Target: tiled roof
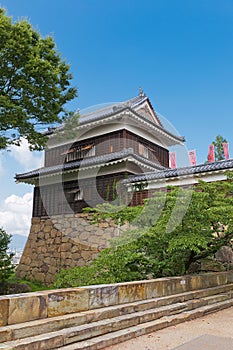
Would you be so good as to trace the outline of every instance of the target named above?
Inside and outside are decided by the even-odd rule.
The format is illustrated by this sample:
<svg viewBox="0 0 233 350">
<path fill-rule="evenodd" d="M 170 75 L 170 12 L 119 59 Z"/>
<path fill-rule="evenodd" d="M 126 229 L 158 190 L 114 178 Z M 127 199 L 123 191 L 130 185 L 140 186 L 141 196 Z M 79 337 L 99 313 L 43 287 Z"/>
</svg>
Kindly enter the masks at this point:
<svg viewBox="0 0 233 350">
<path fill-rule="evenodd" d="M 170 131 L 166 130 L 161 126 L 155 123 L 144 116 L 134 111 L 133 111 L 140 119 L 145 121 L 145 122 L 149 124 L 153 127 L 155 127 L 175 139 L 181 141 L 179 142 L 184 142 L 185 140 L 186 139 L 182 136 L 179 136 L 171 133 Z M 79 125 L 84 125 L 89 122 L 95 122 L 93 121 L 104 120 L 102 119 L 112 116 L 115 112 L 115 114 L 119 112 L 119 111 L 123 111 L 127 109 L 129 110 L 133 110 L 129 107 L 125 107 L 121 109 L 121 108 L 115 110 L 115 111 L 105 115 L 99 114 L 94 114 L 86 119 L 82 121 L 82 117 L 81 120 L 80 118 Z"/>
<path fill-rule="evenodd" d="M 109 117 L 114 117 L 114 115 L 118 115 L 118 113 L 126 110 L 130 110 L 137 117 L 143 122 L 149 124 L 149 127 L 152 126 L 173 138 L 174 138 L 179 142 L 183 142 L 185 141 L 184 137 L 176 135 L 169 131 L 164 128 L 157 114 L 154 112 L 158 121 L 158 123 L 155 122 L 147 116 L 137 112 L 135 109 L 147 100 L 153 111 L 153 107 L 151 104 L 149 99 L 144 92 L 141 91 L 139 95 L 123 102 L 118 102 L 102 108 L 98 108 L 95 110 L 88 113 L 80 114 L 79 121 L 79 125 L 80 127 L 88 125 L 90 123 L 96 122 L 103 121 Z M 58 130 L 62 130 L 64 126 L 62 125 L 56 128 L 50 128 L 44 132 L 45 135 L 49 135 L 54 133 L 55 129 Z"/>
<path fill-rule="evenodd" d="M 97 120 L 104 118 L 112 114 L 123 110 L 127 108 L 129 108 L 133 109 L 138 105 L 142 103 L 148 99 L 146 95 L 145 94 L 141 94 L 139 95 L 126 101 L 112 104 L 112 105 L 102 108 L 96 110 L 89 113 L 83 114 L 80 115 L 79 123 L 80 125 Z"/>
<path fill-rule="evenodd" d="M 131 156 L 138 161 L 152 168 L 157 169 L 164 169 L 161 165 L 154 162 L 148 160 L 134 153 L 133 148 L 129 148 L 121 151 L 99 156 L 94 157 L 84 158 L 84 159 L 58 165 L 47 167 L 45 167 L 30 171 L 26 173 L 18 174 L 15 175 L 16 180 L 20 180 L 38 177 L 39 176 L 58 173 L 65 171 L 67 171 L 81 167 L 84 168 L 84 167 L 93 166 L 101 164 L 106 164 L 109 162 L 124 159 Z"/>
<path fill-rule="evenodd" d="M 149 100 L 147 96 L 143 93 L 140 93 L 138 96 L 122 102 L 117 102 L 101 108 L 100 106 L 94 110 L 88 113 L 80 113 L 79 121 L 79 125 L 83 125 L 106 118 L 112 115 L 124 110 L 128 108 L 133 109 L 140 104 L 147 100 Z M 63 129 L 63 125 L 62 125 L 55 128 L 47 128 L 49 129 L 43 133 L 47 135 L 53 134 L 55 129 L 57 130 L 61 130 Z"/>
<path fill-rule="evenodd" d="M 176 177 L 197 174 L 202 173 L 206 173 L 214 171 L 233 169 L 233 159 L 229 159 L 231 160 L 226 160 L 210 163 L 202 164 L 194 166 L 184 167 L 173 169 L 166 169 L 158 171 L 149 172 L 142 174 L 130 176 L 128 179 L 123 180 L 124 183 L 129 183 L 147 181 L 151 181 L 161 179 Z"/>
<path fill-rule="evenodd" d="M 99 121 L 109 117 L 125 110 L 130 110 L 142 120 L 154 127 L 155 127 L 163 132 L 180 141 L 180 142 L 184 142 L 185 138 L 181 136 L 176 135 L 167 130 L 165 130 L 157 114 L 155 114 L 160 124 L 155 123 L 150 119 L 134 110 L 135 107 L 141 104 L 148 99 L 149 104 L 151 105 L 148 97 L 143 93 L 141 94 L 129 100 L 111 105 L 101 109 L 99 109 L 90 113 L 86 114 L 80 116 L 79 123 L 80 126 L 93 122 Z M 152 110 L 154 108 L 151 106 Z"/>
</svg>

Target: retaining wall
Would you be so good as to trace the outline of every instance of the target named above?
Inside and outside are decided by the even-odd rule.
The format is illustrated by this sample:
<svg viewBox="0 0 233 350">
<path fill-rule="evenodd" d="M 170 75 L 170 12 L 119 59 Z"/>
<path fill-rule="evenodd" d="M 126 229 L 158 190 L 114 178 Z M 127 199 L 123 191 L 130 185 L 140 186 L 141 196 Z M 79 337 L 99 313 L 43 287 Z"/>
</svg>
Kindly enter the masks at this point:
<svg viewBox="0 0 233 350">
<path fill-rule="evenodd" d="M 233 283 L 233 271 L 227 272 L 209 273 L 198 275 L 188 275 L 184 276 L 132 282 L 104 285 L 98 285 L 85 287 L 51 290 L 39 292 L 11 295 L 0 297 L 0 326 L 14 324 L 51 317 L 99 308 L 108 306 L 149 299 L 203 289 Z"/>
<path fill-rule="evenodd" d="M 54 277 L 62 268 L 67 269 L 76 266 L 81 266 L 86 265 L 95 258 L 102 249 L 108 247 L 110 239 L 117 236 L 129 226 L 126 225 L 119 227 L 110 219 L 106 219 L 99 223 L 92 224 L 93 216 L 89 214 L 80 213 L 76 214 L 57 215 L 50 218 L 46 217 L 40 217 L 32 218 L 31 228 L 27 242 L 16 273 L 17 278 L 25 278 L 34 281 L 39 281 L 46 285 L 51 285 L 54 281 Z"/>
</svg>

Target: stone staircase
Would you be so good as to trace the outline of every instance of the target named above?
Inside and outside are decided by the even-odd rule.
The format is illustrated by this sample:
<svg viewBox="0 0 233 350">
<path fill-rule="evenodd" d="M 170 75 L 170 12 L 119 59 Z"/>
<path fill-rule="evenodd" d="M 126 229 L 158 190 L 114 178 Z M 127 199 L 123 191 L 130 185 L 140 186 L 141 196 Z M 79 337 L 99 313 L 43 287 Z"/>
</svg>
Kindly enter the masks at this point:
<svg viewBox="0 0 233 350">
<path fill-rule="evenodd" d="M 0 349 L 34 350 L 49 349 L 55 349 L 72 350 L 76 349 L 91 350 L 101 349 L 120 342 L 198 317 L 229 307 L 233 305 L 233 273 L 222 273 L 170 278 L 111 285 L 94 286 L 53 291 L 46 291 L 39 293 L 28 293 L 28 295 L 16 295 L 4 297 L 0 297 L 0 322 L 8 324 L 0 326 Z M 88 302 L 88 310 L 84 305 L 87 296 Z M 77 312 L 77 307 L 86 309 Z M 79 301 L 82 294 L 83 305 Z M 8 307 L 3 307 L 5 301 Z"/>
</svg>

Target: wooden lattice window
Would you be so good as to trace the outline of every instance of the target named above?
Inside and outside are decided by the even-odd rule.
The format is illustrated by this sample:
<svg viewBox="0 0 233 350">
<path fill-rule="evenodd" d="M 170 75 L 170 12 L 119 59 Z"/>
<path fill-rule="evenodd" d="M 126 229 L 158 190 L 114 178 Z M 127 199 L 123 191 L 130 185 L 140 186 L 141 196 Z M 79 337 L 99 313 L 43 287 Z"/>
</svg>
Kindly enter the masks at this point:
<svg viewBox="0 0 233 350">
<path fill-rule="evenodd" d="M 69 149 L 66 153 L 66 157 L 65 161 L 68 162 L 74 161 L 75 160 L 82 159 L 85 157 L 91 157 L 95 156 L 95 145 L 93 144 L 88 144 L 90 145 L 80 146 Z"/>
<path fill-rule="evenodd" d="M 141 143 L 139 143 L 139 154 L 146 158 L 148 158 L 148 148 L 144 145 Z"/>
<path fill-rule="evenodd" d="M 82 200 L 83 200 L 83 190 L 78 188 L 73 188 L 75 189 L 72 189 L 66 192 L 69 194 L 70 198 L 70 202 L 76 202 Z"/>
</svg>

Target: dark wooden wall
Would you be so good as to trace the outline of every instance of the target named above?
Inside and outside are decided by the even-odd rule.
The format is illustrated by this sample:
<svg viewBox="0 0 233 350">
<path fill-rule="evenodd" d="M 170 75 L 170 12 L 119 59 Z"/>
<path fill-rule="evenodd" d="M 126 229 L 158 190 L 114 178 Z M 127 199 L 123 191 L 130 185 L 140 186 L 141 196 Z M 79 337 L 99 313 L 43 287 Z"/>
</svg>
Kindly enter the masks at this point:
<svg viewBox="0 0 233 350">
<path fill-rule="evenodd" d="M 138 186 L 135 186 L 135 188 L 132 194 L 128 194 L 127 197 L 131 199 L 127 201 L 131 203 L 129 205 L 133 206 L 142 205 L 144 204 L 144 200 L 150 198 L 152 198 L 156 193 L 160 192 L 164 192 L 166 193 L 171 191 L 172 189 L 171 187 L 167 186 L 155 189 L 149 190 L 141 189 L 137 190 L 136 187 Z M 184 185 L 178 186 L 183 189 L 191 190 L 195 189 L 196 192 L 199 189 L 196 189 L 197 184 L 192 184 L 188 185 Z"/>
<path fill-rule="evenodd" d="M 71 213 L 72 212 L 76 213 L 81 212 L 83 208 L 88 206 L 93 207 L 97 204 L 102 203 L 105 201 L 111 201 L 116 198 L 116 186 L 118 182 L 128 176 L 127 172 L 117 174 L 97 177 L 96 179 L 92 178 L 83 180 L 66 182 L 62 184 L 53 184 L 34 188 L 33 217 L 49 216 L 54 215 Z M 74 201 L 75 191 L 80 188 L 83 189 L 83 200 Z"/>
<path fill-rule="evenodd" d="M 115 174 L 114 173 L 106 176 L 98 176 L 97 180 L 94 178 L 87 179 L 80 181 L 65 182 L 60 184 L 53 184 L 46 186 L 36 187 L 34 191 L 33 217 L 42 216 L 53 215 L 72 212 L 81 212 L 84 207 L 89 206 L 93 206 L 106 200 L 111 201 L 114 196 L 114 187 L 116 182 L 127 176 L 127 173 Z M 120 151 L 127 148 L 132 148 L 136 154 L 143 156 L 140 152 L 140 144 L 147 148 L 147 158 L 153 162 L 161 165 L 167 167 L 169 166 L 169 155 L 167 150 L 162 147 L 151 142 L 127 130 L 124 129 L 119 131 L 114 132 L 94 138 L 87 139 L 82 141 L 71 144 L 60 146 L 45 151 L 45 167 L 54 166 L 59 164 L 63 164 L 66 160 L 66 152 L 70 149 L 78 147 L 84 148 L 90 145 L 95 145 L 95 156 L 98 156 Z M 140 204 L 147 196 L 146 192 L 142 194 L 134 194 L 132 205 Z M 75 192 L 79 187 L 83 187 L 83 200 L 74 200 Z M 142 171 L 135 168 L 135 174 Z M 129 170 L 133 173 L 134 171 Z"/>
<path fill-rule="evenodd" d="M 122 130 L 114 132 L 101 136 L 74 143 L 56 147 L 45 151 L 45 166 L 52 166 L 64 163 L 66 156 L 64 153 L 68 150 L 72 148 L 79 147 L 85 147 L 92 144 L 95 145 L 96 151 L 95 155 L 97 156 L 111 153 L 120 151 L 126 148 L 132 148 L 136 154 L 139 154 L 139 142 L 143 145 L 148 148 L 148 159 L 165 167 L 169 167 L 169 152 L 164 148 L 134 134 L 126 130 Z"/>
</svg>

